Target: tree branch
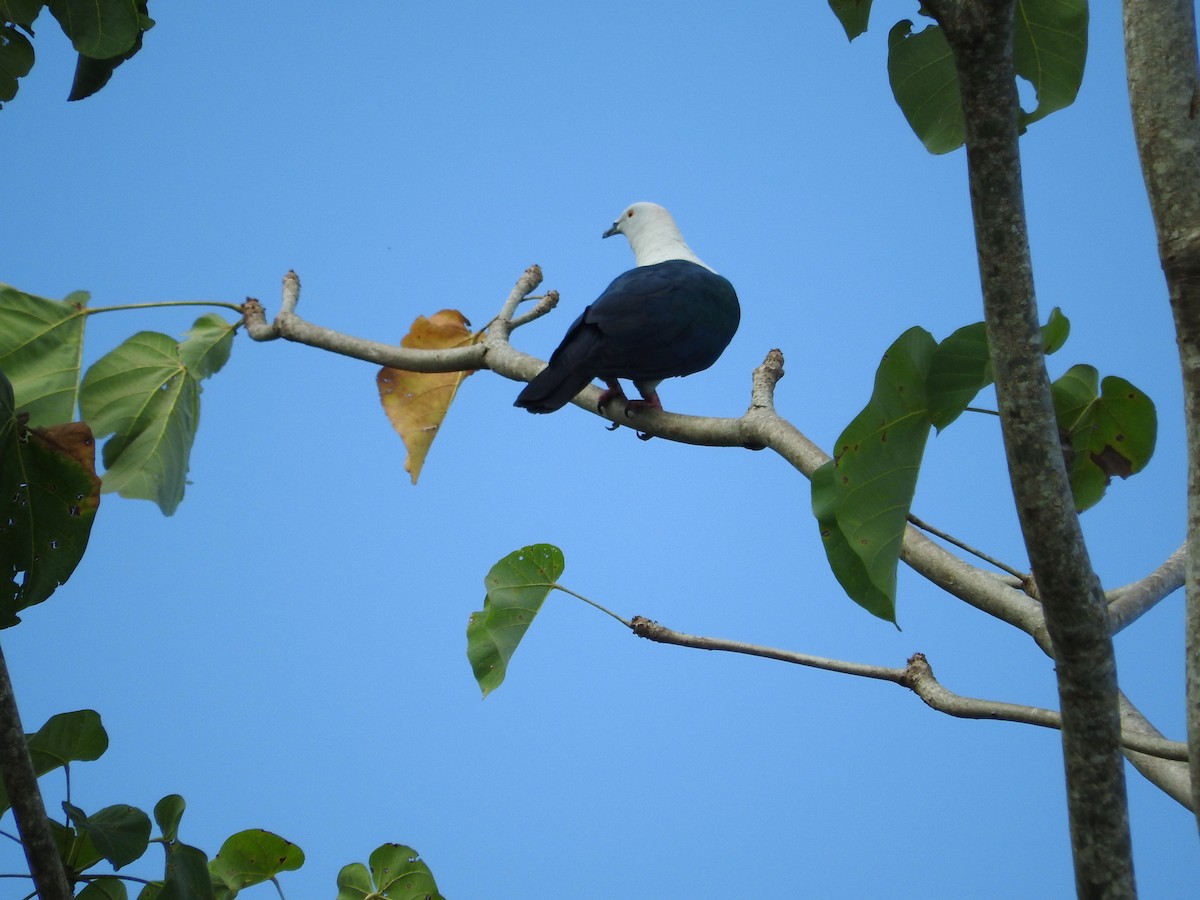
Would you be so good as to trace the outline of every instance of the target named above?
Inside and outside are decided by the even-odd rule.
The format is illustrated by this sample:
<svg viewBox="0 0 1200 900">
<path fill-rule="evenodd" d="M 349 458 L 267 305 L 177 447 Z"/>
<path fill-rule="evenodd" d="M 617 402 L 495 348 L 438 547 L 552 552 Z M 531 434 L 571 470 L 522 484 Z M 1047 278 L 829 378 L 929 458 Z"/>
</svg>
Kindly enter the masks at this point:
<svg viewBox="0 0 1200 900">
<path fill-rule="evenodd" d="M 1020 111 L 1012 59 L 1014 0 L 976 0 L 972 2 L 929 1 L 926 5 L 940 22 L 954 57 L 964 117 L 968 171 L 988 339 L 1011 483 L 1026 548 L 1037 584 L 1054 653 L 1063 721 L 1063 746 L 1077 890 L 1081 897 L 1125 898 L 1135 896 L 1114 657 L 1103 591 L 1088 557 L 1063 460 L 1035 302 L 1018 144 Z"/>
<path fill-rule="evenodd" d="M 779 350 L 772 350 L 752 375 L 750 406 L 739 418 L 698 417 L 665 412 L 640 413 L 627 419 L 616 402 L 607 408 L 609 416 L 601 416 L 594 404 L 601 391 L 593 386 L 573 401 L 592 415 L 635 427 L 641 432 L 667 440 L 696 445 L 772 450 L 807 478 L 830 457 L 776 410 L 773 393 L 784 374 L 784 356 Z M 900 558 L 918 573 L 959 600 L 1030 635 L 1048 655 L 1053 655 L 1040 604 L 1008 579 L 967 562 L 933 542 L 914 527 L 906 529 Z M 514 328 L 550 311 L 558 300 L 555 292 L 548 292 L 528 314 L 509 320 L 517 303 L 536 287 L 539 280 L 530 278 L 533 266 L 518 281 L 496 318 L 490 323 L 482 343 L 473 345 L 472 352 L 484 347 L 483 359 L 469 363 L 515 381 L 529 381 L 545 363 L 512 347 L 508 337 Z M 445 359 L 434 351 L 408 350 L 353 338 L 313 326 L 311 346 L 381 363 L 401 357 L 411 371 L 445 371 Z M 247 331 L 255 340 L 292 339 L 293 331 L 281 331 L 265 321 L 265 313 L 258 301 L 248 300 L 245 309 Z M 294 312 L 300 286 L 293 272 L 284 280 L 284 309 Z"/>
<path fill-rule="evenodd" d="M 914 654 L 903 669 L 833 659 L 726 639 L 691 635 L 672 630 L 642 616 L 635 616 L 630 623 L 631 630 L 638 636 L 656 642 L 694 649 L 739 653 L 842 674 L 890 682 L 910 689 L 934 710 L 959 718 L 1001 720 L 1055 729 L 1061 729 L 1061 718 L 1058 712 L 1042 708 L 968 697 L 950 691 L 938 682 L 924 654 Z M 1125 746 L 1142 754 L 1169 760 L 1187 759 L 1187 747 L 1183 743 L 1170 741 L 1149 732 L 1133 731 L 1121 737 Z"/>
<path fill-rule="evenodd" d="M 1183 586 L 1186 557 L 1186 544 L 1174 551 L 1162 565 L 1140 580 L 1107 593 L 1110 624 L 1113 634 L 1118 633 L 1163 599 Z"/>
<path fill-rule="evenodd" d="M 1186 695 L 1189 744 L 1192 750 L 1191 775 L 1194 808 L 1200 818 L 1200 81 L 1194 0 L 1125 0 L 1124 12 L 1127 76 L 1138 150 L 1157 233 L 1160 256 L 1174 318 L 1184 384 L 1184 406 L 1188 452 L 1188 476 L 1186 592 Z"/>
<path fill-rule="evenodd" d="M 21 723 L 13 689 L 2 650 L 0 650 L 0 774 L 9 797 L 23 847 L 38 895 L 44 900 L 69 900 L 73 894 L 49 828 L 49 823 Z"/>
</svg>

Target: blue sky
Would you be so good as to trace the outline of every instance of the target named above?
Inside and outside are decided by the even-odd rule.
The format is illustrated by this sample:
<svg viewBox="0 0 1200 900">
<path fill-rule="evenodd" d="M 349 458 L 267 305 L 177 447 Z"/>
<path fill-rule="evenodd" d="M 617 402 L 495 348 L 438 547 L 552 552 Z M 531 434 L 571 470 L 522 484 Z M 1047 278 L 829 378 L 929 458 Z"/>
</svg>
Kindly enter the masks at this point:
<svg viewBox="0 0 1200 900">
<path fill-rule="evenodd" d="M 889 666 L 923 650 L 946 686 L 965 694 L 1053 707 L 1053 666 L 1029 641 L 901 570 L 898 631 L 854 607 L 830 576 L 809 509 L 808 483 L 773 455 L 642 442 L 575 408 L 536 418 L 510 406 L 519 386 L 484 372 L 465 383 L 414 489 L 403 469 L 404 450 L 380 410 L 372 366 L 281 342 L 257 345 L 240 336 L 228 367 L 206 385 L 186 500 L 171 519 L 147 503 L 105 496 L 86 556 L 71 582 L 3 637 L 27 729 L 62 709 L 97 708 L 111 735 L 109 754 L 72 772 L 73 801 L 88 810 L 123 801 L 148 809 L 167 792 L 188 799 L 181 837 L 214 853 L 230 832 L 263 826 L 300 844 L 309 862 L 283 880 L 289 898 L 332 896 L 337 869 L 391 840 L 418 848 L 449 898 L 1068 896 L 1073 891 L 1058 735 L 1013 724 L 953 721 L 898 688 L 758 660 L 651 645 L 566 595 L 552 595 L 498 691 L 482 703 L 465 658 L 464 630 L 489 566 L 516 547 L 545 540 L 565 550 L 565 584 L 625 615 L 642 614 L 679 629 Z M 826 449 L 866 401 L 881 352 L 913 323 L 940 337 L 982 316 L 962 152 L 929 157 L 895 108 L 885 74 L 886 29 L 914 5 L 879 4 L 873 30 L 850 46 L 826 5 L 613 2 L 586 10 L 555 3 L 364 4 L 331 16 L 328 4 L 151 4 L 158 26 L 105 90 L 83 103 L 65 104 L 74 60 L 51 22 L 38 26 L 38 64 L 0 120 L 6 144 L 0 280 L 48 297 L 89 289 L 94 304 L 257 297 L 276 311 L 282 274 L 294 267 L 304 284 L 299 312 L 314 322 L 375 340 L 398 341 L 416 316 L 455 306 L 482 327 L 531 262 L 562 295 L 559 311 L 516 333 L 519 347 L 545 358 L 577 311 L 633 262 L 627 244 L 599 236 L 628 202 L 654 199 L 672 210 L 693 249 L 736 284 L 744 310 L 740 332 L 712 370 L 661 388 L 668 410 L 735 417 L 748 405 L 750 372 L 773 346 L 787 355 L 778 409 Z M 1071 341 L 1050 363 L 1053 376 L 1080 361 L 1133 381 L 1159 404 L 1159 447 L 1149 467 L 1083 516 L 1092 558 L 1107 588 L 1141 578 L 1181 543 L 1185 518 L 1181 392 L 1171 324 L 1127 109 L 1117 4 L 1094 4 L 1087 72 L 1077 104 L 1033 126 L 1021 144 L 1039 302 L 1072 318 Z M 929 445 L 914 512 L 1016 566 L 1025 565 L 994 419 L 968 415 Z M 1168 736 L 1183 738 L 1182 596 L 1170 597 L 1116 639 L 1121 680 L 1130 697 Z M 1197 876 L 1194 819 L 1130 769 L 1131 820 L 1142 897 L 1181 897 Z M 181 334 L 200 310 L 96 315 L 88 324 L 89 360 L 139 329 Z M 12 847 L 0 853 L 0 872 L 20 866 Z"/>
</svg>

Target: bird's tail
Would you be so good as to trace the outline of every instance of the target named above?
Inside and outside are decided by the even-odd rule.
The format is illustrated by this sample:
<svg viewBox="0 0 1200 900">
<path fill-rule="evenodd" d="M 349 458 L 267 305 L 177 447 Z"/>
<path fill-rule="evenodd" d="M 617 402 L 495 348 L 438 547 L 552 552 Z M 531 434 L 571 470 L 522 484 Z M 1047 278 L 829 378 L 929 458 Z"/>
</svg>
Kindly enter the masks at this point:
<svg viewBox="0 0 1200 900">
<path fill-rule="evenodd" d="M 532 413 L 548 413 L 556 411 L 565 405 L 590 383 L 592 379 L 587 372 L 582 373 L 556 364 L 552 362 L 530 382 L 520 393 L 514 403 L 515 406 L 525 409 Z"/>
</svg>

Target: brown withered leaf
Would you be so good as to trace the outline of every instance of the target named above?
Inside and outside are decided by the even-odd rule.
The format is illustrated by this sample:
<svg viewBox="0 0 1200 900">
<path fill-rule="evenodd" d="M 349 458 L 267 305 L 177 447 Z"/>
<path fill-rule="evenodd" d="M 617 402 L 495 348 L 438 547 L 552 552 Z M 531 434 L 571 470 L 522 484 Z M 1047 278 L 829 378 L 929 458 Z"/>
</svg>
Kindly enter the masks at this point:
<svg viewBox="0 0 1200 900">
<path fill-rule="evenodd" d="M 385 367 L 377 374 L 377 385 L 384 410 L 393 426 L 404 442 L 408 455 L 404 466 L 415 486 L 430 447 L 462 381 L 474 372 L 420 373 Z M 447 309 L 428 317 L 418 317 L 401 343 L 402 347 L 424 349 L 446 349 L 473 344 L 480 335 L 469 330 L 469 322 L 459 311 Z"/>
<path fill-rule="evenodd" d="M 90 510 L 97 508 L 99 504 L 101 485 L 101 479 L 97 476 L 95 468 L 95 440 L 91 428 L 84 422 L 68 423 L 34 428 L 30 430 L 31 439 L 36 441 L 46 449 L 60 455 L 70 456 L 84 468 L 94 489 L 81 501 L 81 505 Z"/>
</svg>

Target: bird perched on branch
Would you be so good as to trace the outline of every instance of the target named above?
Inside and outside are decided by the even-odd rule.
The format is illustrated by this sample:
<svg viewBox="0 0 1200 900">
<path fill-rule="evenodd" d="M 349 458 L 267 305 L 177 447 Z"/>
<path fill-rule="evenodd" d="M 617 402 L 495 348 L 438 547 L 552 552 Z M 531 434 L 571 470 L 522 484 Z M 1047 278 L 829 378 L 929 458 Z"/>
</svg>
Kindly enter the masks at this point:
<svg viewBox="0 0 1200 900">
<path fill-rule="evenodd" d="M 627 207 L 602 237 L 625 234 L 635 255 L 636 267 L 618 277 L 572 324 L 544 370 L 522 390 L 514 404 L 533 413 L 550 413 L 564 406 L 596 377 L 608 385 L 597 403 L 601 411 L 612 400 L 625 397 L 618 379 L 631 380 L 643 399 L 627 401 L 627 409 L 663 409 L 656 388 L 666 378 L 690 375 L 712 366 L 736 333 L 740 318 L 739 300 L 731 283 L 702 262 L 686 244 L 671 214 L 659 204 L 640 202 Z"/>
</svg>

